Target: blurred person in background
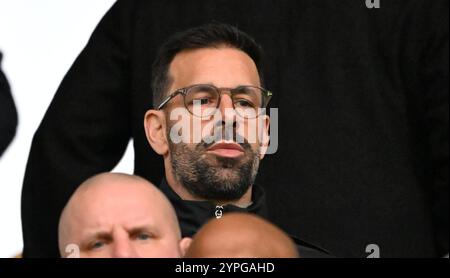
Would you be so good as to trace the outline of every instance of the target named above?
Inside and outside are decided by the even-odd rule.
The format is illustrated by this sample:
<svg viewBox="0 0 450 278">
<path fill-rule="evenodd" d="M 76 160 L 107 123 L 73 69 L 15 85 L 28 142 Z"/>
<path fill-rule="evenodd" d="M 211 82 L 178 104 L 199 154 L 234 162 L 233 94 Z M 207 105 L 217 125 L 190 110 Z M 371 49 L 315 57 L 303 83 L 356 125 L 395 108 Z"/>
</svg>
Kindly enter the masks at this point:
<svg viewBox="0 0 450 278">
<path fill-rule="evenodd" d="M 2 54 L 0 51 L 0 158 L 15 136 L 18 119 L 17 113 L 13 98 L 11 94 L 11 90 L 6 77 L 1 69 Z"/>
<path fill-rule="evenodd" d="M 203 226 L 194 237 L 186 253 L 185 258 L 299 258 L 298 252 L 300 251 L 290 237 L 280 229 L 271 223 L 253 214 L 243 213 L 229 213 L 221 218 L 212 220 Z"/>
</svg>

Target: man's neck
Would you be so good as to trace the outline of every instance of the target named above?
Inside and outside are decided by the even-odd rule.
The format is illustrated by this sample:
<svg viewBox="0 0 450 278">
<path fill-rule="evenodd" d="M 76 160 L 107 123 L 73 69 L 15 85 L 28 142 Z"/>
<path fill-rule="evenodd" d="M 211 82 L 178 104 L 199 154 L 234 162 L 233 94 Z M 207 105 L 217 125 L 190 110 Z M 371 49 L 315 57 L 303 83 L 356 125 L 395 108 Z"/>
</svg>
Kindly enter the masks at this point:
<svg viewBox="0 0 450 278">
<path fill-rule="evenodd" d="M 246 193 L 239 199 L 233 201 L 213 200 L 209 200 L 198 197 L 191 194 L 183 185 L 173 174 L 166 170 L 166 179 L 168 184 L 171 188 L 181 199 L 191 201 L 209 201 L 217 205 L 222 205 L 220 206 L 229 205 L 234 205 L 243 208 L 249 207 L 252 202 L 252 186 L 250 186 Z"/>
</svg>

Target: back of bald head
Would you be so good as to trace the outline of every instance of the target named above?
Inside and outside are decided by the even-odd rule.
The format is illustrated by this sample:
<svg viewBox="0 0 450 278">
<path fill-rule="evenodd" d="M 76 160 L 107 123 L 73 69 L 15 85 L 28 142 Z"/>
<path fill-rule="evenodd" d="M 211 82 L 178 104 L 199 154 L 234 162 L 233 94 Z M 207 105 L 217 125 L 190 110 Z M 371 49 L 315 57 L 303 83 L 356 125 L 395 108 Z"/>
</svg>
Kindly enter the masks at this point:
<svg viewBox="0 0 450 278">
<path fill-rule="evenodd" d="M 298 258 L 299 256 L 296 245 L 289 236 L 276 226 L 261 218 L 253 214 L 235 213 L 225 214 L 221 219 L 213 219 L 201 228 L 194 238 L 187 252 L 185 257 L 190 258 Z"/>
<path fill-rule="evenodd" d="M 58 236 L 60 251 L 62 255 L 64 252 L 64 247 L 70 240 L 70 233 L 72 226 L 77 224 L 73 222 L 74 215 L 82 210 L 90 209 L 86 206 L 95 202 L 101 202 L 114 195 L 118 196 L 127 194 L 131 192 L 134 194 L 146 194 L 142 196 L 148 196 L 148 202 L 151 202 L 158 206 L 158 213 L 164 212 L 168 215 L 167 220 L 173 227 L 179 238 L 181 238 L 181 233 L 175 211 L 167 198 L 158 188 L 148 181 L 142 178 L 137 176 L 119 173 L 103 173 L 92 177 L 81 184 L 73 194 L 67 203 L 61 214 L 58 229 Z"/>
</svg>

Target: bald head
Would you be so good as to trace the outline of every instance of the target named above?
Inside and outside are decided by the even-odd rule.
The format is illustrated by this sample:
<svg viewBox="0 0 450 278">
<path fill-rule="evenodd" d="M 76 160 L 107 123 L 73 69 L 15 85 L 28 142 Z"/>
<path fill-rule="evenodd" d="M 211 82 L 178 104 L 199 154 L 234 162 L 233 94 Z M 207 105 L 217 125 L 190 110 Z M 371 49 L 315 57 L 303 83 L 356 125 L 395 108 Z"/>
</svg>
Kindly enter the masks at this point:
<svg viewBox="0 0 450 278">
<path fill-rule="evenodd" d="M 251 214 L 235 213 L 227 214 L 220 219 L 215 219 L 205 224 L 195 236 L 186 254 L 186 258 L 298 258 L 299 256 L 295 245 L 288 235 L 274 225 L 259 217 Z"/>
<path fill-rule="evenodd" d="M 81 257 L 181 257 L 188 240 L 181 240 L 181 234 L 175 212 L 167 198 L 152 184 L 140 177 L 123 174 L 111 173 L 104 173 L 93 177 L 84 182 L 74 193 L 61 214 L 59 226 L 59 245 L 61 256 L 66 257 L 67 246 L 78 246 Z"/>
</svg>

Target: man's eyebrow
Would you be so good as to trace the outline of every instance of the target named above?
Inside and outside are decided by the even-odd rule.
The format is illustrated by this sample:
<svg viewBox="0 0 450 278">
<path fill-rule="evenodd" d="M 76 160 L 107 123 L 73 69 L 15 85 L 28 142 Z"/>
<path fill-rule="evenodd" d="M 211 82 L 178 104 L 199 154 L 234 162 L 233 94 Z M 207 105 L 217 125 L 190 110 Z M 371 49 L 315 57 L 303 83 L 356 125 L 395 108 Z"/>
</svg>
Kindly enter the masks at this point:
<svg viewBox="0 0 450 278">
<path fill-rule="evenodd" d="M 92 240 L 97 239 L 108 240 L 108 241 L 112 240 L 112 237 L 111 232 L 107 231 L 99 231 L 95 232 L 89 232 L 84 235 L 83 236 L 82 245 L 88 245 Z"/>
<path fill-rule="evenodd" d="M 158 227 L 156 225 L 148 224 L 146 225 L 141 225 L 132 227 L 134 228 L 127 229 L 128 233 L 131 235 L 135 235 L 142 232 L 147 232 L 152 234 L 153 235 L 158 235 L 156 234 L 160 232 L 159 231 Z"/>
</svg>

